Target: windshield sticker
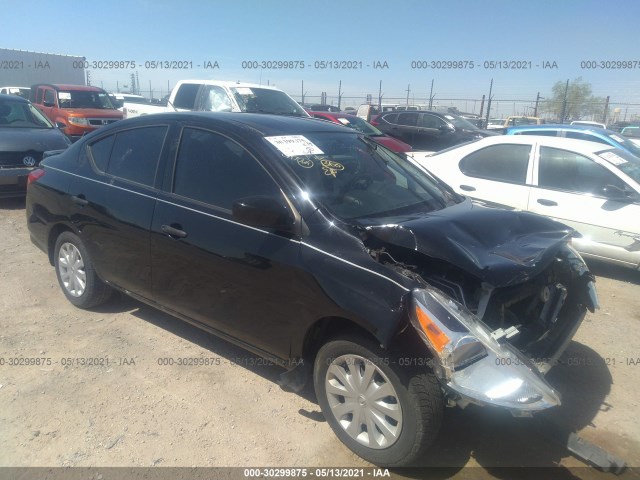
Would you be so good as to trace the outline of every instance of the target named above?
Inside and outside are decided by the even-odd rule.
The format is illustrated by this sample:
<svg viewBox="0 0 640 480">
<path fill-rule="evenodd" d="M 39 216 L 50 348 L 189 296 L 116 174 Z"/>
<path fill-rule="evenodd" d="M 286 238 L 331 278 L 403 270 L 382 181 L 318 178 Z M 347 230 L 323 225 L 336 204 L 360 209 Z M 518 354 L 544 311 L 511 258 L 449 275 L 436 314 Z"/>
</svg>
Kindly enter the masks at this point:
<svg viewBox="0 0 640 480">
<path fill-rule="evenodd" d="M 251 89 L 247 87 L 237 87 L 236 90 L 240 95 L 253 95 L 253 93 Z"/>
<path fill-rule="evenodd" d="M 345 125 L 349 125 L 350 123 L 348 119 L 346 118 L 338 118 L 337 120 L 341 123 Z"/>
<path fill-rule="evenodd" d="M 344 170 L 344 166 L 337 162 L 326 160 L 321 160 L 321 162 L 325 175 L 336 177 L 336 173 L 340 171 Z"/>
<path fill-rule="evenodd" d="M 298 165 L 304 168 L 311 168 L 314 166 L 314 162 L 312 160 L 304 158 L 298 158 L 297 161 Z"/>
<path fill-rule="evenodd" d="M 616 135 L 610 135 L 610 139 L 611 138 L 617 142 L 620 143 L 624 144 L 624 139 Z"/>
<path fill-rule="evenodd" d="M 279 136 L 265 137 L 265 139 L 275 146 L 281 153 L 288 157 L 323 154 L 324 152 L 318 148 L 315 144 L 302 135 L 287 135 L 283 136 Z"/>
<path fill-rule="evenodd" d="M 62 100 L 71 100 L 71 93 L 69 92 L 59 92 L 58 95 L 59 99 Z"/>
<path fill-rule="evenodd" d="M 606 152 L 600 153 L 599 156 L 616 166 L 624 164 L 629 162 L 627 160 L 621 157 L 612 151 L 608 151 Z"/>
</svg>

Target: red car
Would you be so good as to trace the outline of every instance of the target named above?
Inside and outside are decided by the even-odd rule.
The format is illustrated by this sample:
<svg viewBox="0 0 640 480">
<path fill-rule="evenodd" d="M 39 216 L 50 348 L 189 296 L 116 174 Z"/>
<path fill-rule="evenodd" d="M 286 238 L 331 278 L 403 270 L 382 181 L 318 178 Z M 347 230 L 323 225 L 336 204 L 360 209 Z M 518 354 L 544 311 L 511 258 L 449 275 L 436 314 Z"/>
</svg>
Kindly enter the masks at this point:
<svg viewBox="0 0 640 480">
<path fill-rule="evenodd" d="M 396 152 L 403 153 L 413 150 L 410 145 L 392 137 L 386 135 L 369 123 L 363 119 L 351 114 L 313 111 L 307 112 L 314 118 L 326 120 L 352 128 L 366 135 L 376 142 Z"/>
</svg>

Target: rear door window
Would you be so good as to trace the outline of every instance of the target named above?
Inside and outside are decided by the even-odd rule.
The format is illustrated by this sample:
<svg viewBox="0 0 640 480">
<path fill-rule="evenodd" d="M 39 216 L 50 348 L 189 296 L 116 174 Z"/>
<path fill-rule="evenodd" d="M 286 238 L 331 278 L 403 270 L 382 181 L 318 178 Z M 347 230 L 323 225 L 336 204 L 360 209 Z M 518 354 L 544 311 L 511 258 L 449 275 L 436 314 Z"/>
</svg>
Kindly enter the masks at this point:
<svg viewBox="0 0 640 480">
<path fill-rule="evenodd" d="M 106 173 L 123 179 L 149 186 L 153 186 L 159 160 L 167 130 L 167 126 L 153 126 L 132 129 L 116 133 L 106 169 Z M 97 155 L 98 159 L 94 155 L 94 160 L 99 169 L 98 161 L 104 164 L 104 155 L 110 141 L 108 137 L 91 145 L 91 153 Z"/>
<path fill-rule="evenodd" d="M 472 153 L 468 155 L 461 160 L 459 165 L 462 172 L 467 176 L 520 184 L 525 184 L 526 180 L 528 165 L 531 149 L 531 145 L 507 144 L 501 144 L 487 147 L 481 150 Z"/>
<path fill-rule="evenodd" d="M 416 113 L 402 113 L 398 115 L 398 117 L 397 124 L 401 125 L 410 126 L 417 126 L 418 114 Z"/>
</svg>

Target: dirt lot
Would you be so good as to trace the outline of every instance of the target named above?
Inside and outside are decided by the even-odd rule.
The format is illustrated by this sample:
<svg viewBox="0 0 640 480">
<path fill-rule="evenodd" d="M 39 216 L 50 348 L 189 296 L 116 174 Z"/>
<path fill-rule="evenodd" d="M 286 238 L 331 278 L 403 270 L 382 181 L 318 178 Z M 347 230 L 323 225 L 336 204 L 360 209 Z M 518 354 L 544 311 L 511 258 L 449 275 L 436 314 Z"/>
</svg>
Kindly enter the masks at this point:
<svg viewBox="0 0 640 480">
<path fill-rule="evenodd" d="M 339 443 L 324 420 L 309 387 L 302 394 L 284 393 L 275 382 L 282 369 L 266 364 L 232 345 L 140 303 L 120 296 L 102 308 L 91 312 L 76 309 L 63 297 L 46 256 L 30 243 L 25 223 L 24 200 L 1 200 L 0 205 L 0 279 L 1 285 L 0 364 L 0 466 L 355 466 L 369 466 Z M 441 439 L 424 460 L 424 465 L 449 467 L 448 473 L 466 478 L 461 466 L 475 467 L 474 476 L 494 476 L 493 466 L 585 466 L 561 447 L 573 430 L 633 466 L 640 466 L 640 273 L 593 264 L 602 308 L 587 317 L 560 365 L 549 374 L 549 379 L 563 395 L 563 407 L 531 419 L 515 418 L 503 412 L 473 407 L 447 410 Z M 167 358 L 209 358 L 209 366 L 162 365 Z M 97 359 L 98 365 L 87 365 L 76 359 Z M 9 365 L 11 358 L 20 362 L 40 365 Z M 593 472 L 582 468 L 577 476 L 591 476 Z M 625 476 L 637 477 L 633 468 Z"/>
</svg>

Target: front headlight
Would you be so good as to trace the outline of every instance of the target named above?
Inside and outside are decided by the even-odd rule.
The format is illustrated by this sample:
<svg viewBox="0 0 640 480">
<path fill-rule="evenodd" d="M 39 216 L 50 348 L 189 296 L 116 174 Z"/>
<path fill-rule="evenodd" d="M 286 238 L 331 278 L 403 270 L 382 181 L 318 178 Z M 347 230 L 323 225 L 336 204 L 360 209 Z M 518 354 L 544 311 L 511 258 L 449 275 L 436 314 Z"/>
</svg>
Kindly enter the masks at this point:
<svg viewBox="0 0 640 480">
<path fill-rule="evenodd" d="M 87 118 L 75 117 L 68 117 L 68 120 L 70 124 L 81 126 L 88 126 L 89 122 Z"/>
<path fill-rule="evenodd" d="M 559 394 L 547 383 L 530 360 L 506 341 L 499 341 L 506 336 L 504 331 L 491 332 L 487 326 L 465 307 L 439 291 L 430 287 L 423 289 L 417 289 L 412 292 L 411 312 L 410 316 L 411 322 L 434 355 L 434 372 L 447 387 L 467 401 L 504 407 L 520 414 L 543 409 L 560 404 Z M 507 330 L 507 339 L 516 330 Z"/>
</svg>

